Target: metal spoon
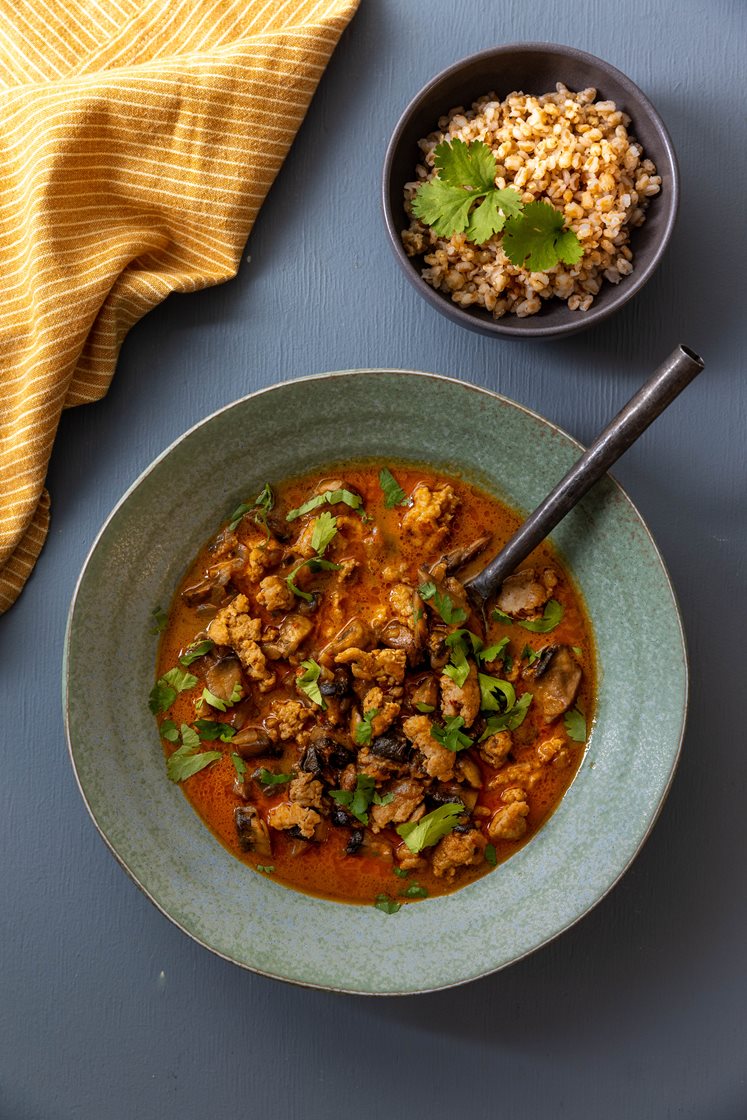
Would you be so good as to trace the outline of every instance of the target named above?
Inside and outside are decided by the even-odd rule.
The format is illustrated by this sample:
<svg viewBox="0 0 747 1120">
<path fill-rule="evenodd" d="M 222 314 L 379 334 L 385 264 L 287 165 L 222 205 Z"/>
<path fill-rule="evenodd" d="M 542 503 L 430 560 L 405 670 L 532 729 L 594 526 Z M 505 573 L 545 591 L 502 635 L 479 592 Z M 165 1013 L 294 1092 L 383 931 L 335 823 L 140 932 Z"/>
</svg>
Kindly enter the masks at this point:
<svg viewBox="0 0 747 1120">
<path fill-rule="evenodd" d="M 464 585 L 477 604 L 483 603 L 542 541 L 655 419 L 704 368 L 703 360 L 687 346 L 679 345 L 600 434 L 588 449 L 487 566 Z"/>
</svg>

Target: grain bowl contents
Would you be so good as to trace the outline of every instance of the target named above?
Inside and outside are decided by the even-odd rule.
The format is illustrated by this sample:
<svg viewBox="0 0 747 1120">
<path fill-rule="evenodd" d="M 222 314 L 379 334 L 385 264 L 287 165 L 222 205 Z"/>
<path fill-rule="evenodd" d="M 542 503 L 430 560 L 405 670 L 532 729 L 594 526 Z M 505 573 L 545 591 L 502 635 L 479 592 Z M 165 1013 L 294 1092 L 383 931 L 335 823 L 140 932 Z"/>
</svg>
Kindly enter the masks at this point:
<svg viewBox="0 0 747 1120">
<path fill-rule="evenodd" d="M 419 142 L 424 161 L 416 168 L 417 179 L 405 185 L 405 208 L 412 221 L 401 237 L 408 256 L 423 256 L 422 278 L 463 307 L 484 306 L 496 319 L 510 313 L 522 318 L 539 312 L 543 300 L 559 297 L 573 310 L 587 311 L 605 280 L 615 285 L 634 270 L 633 255 L 629 242 L 631 229 L 642 225 L 650 198 L 659 192 L 662 180 L 636 140 L 628 134 L 629 117 L 611 101 L 597 101 L 593 87 L 574 94 L 559 82 L 555 92 L 536 97 L 515 91 L 501 102 L 491 93 L 477 100 L 467 112 L 457 107 L 438 121 L 438 130 Z"/>
<path fill-rule="evenodd" d="M 508 578 L 483 615 L 472 608 L 463 583 L 518 526 L 518 518 L 498 501 L 463 481 L 414 466 L 348 465 L 333 476 L 308 476 L 264 489 L 240 507 L 198 554 L 163 622 L 156 681 L 149 700 L 166 751 L 166 770 L 216 836 L 241 860 L 288 886 L 341 901 L 366 902 L 391 915 L 404 904 L 459 888 L 499 865 L 535 834 L 562 797 L 580 763 L 593 711 L 593 649 L 589 624 L 580 598 L 548 545 L 538 549 L 524 568 Z"/>
</svg>

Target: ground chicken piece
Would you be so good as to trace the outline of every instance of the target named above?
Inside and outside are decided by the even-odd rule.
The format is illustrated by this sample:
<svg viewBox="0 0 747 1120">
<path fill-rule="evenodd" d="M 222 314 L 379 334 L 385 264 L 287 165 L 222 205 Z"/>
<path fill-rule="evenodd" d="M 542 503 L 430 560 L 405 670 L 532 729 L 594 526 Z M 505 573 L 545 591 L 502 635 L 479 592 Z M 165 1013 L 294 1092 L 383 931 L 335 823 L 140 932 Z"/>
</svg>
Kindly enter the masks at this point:
<svg viewBox="0 0 747 1120">
<path fill-rule="evenodd" d="M 337 575 L 338 580 L 341 582 L 348 580 L 357 569 L 359 565 L 358 561 L 353 558 L 348 558 L 340 561 L 340 566 Z"/>
<path fill-rule="evenodd" d="M 405 533 L 409 534 L 418 542 L 432 547 L 439 543 L 448 533 L 452 519 L 459 503 L 459 499 L 453 489 L 447 483 L 433 490 L 422 484 L 416 487 L 412 495 L 413 504 L 404 514 L 402 520 L 402 528 Z"/>
<path fill-rule="evenodd" d="M 489 783 L 487 787 L 491 790 L 517 782 L 527 788 L 532 788 L 538 781 L 542 772 L 540 763 L 535 761 L 515 763 L 504 766 L 494 778 Z"/>
<path fill-rule="evenodd" d="M 525 790 L 520 787 L 510 787 L 501 793 L 501 800 L 505 805 L 513 802 L 527 801 L 527 795 Z"/>
<path fill-rule="evenodd" d="M 374 681 L 383 687 L 401 683 L 404 678 L 406 666 L 406 654 L 403 650 L 377 649 L 369 652 L 353 647 L 338 653 L 335 658 L 336 664 L 350 664 L 354 678 L 366 681 Z"/>
<path fill-rule="evenodd" d="M 387 781 L 392 778 L 398 777 L 410 772 L 412 763 L 407 762 L 401 763 L 372 754 L 368 747 L 364 746 L 359 752 L 357 758 L 357 771 L 373 778 L 377 781 Z"/>
<path fill-rule="evenodd" d="M 298 741 L 302 737 L 307 722 L 314 714 L 300 701 L 288 700 L 273 703 L 271 710 L 266 720 L 267 730 L 275 741 L 279 740 L 284 741 L 293 740 Z"/>
<path fill-rule="evenodd" d="M 526 818 L 529 812 L 529 806 L 525 800 L 516 800 L 495 811 L 488 825 L 488 835 L 492 841 L 505 840 L 518 840 L 524 835 L 527 829 L 527 823 Z"/>
<path fill-rule="evenodd" d="M 289 797 L 292 802 L 303 807 L 322 811 L 323 805 L 322 799 L 323 789 L 322 783 L 314 778 L 312 774 L 301 771 L 289 784 Z"/>
<path fill-rule="evenodd" d="M 456 759 L 456 754 L 448 750 L 436 741 L 431 734 L 432 720 L 427 716 L 419 715 L 410 717 L 403 722 L 403 729 L 406 736 L 424 756 L 426 773 L 430 776 L 442 781 L 448 781 L 453 778 Z"/>
<path fill-rule="evenodd" d="M 250 546 L 244 566 L 244 574 L 253 582 L 258 583 L 262 578 L 263 574 L 268 568 L 273 567 L 280 563 L 283 554 L 281 546 L 274 541 L 264 541 L 258 544 Z"/>
<path fill-rule="evenodd" d="M 410 851 L 406 844 L 403 843 L 397 848 L 396 855 L 399 865 L 402 870 L 422 870 L 427 866 L 424 858 Z"/>
<path fill-rule="evenodd" d="M 257 594 L 257 601 L 269 611 L 289 610 L 293 607 L 295 600 L 294 595 L 283 578 L 275 575 L 270 575 L 261 580 Z"/>
<path fill-rule="evenodd" d="M 478 750 L 483 760 L 489 764 L 497 768 L 503 765 L 512 748 L 512 740 L 511 731 L 504 730 L 491 735 L 478 745 Z"/>
<path fill-rule="evenodd" d="M 400 703 L 385 699 L 382 690 L 375 686 L 367 692 L 363 702 L 364 715 L 376 709 L 377 713 L 371 721 L 372 737 L 375 738 L 381 735 L 388 729 L 399 714 L 401 709 Z"/>
<path fill-rule="evenodd" d="M 445 719 L 461 716 L 464 722 L 464 727 L 469 728 L 479 713 L 481 702 L 481 696 L 476 665 L 471 663 L 468 675 L 462 687 L 445 674 L 440 677 L 441 701 L 442 712 Z"/>
<path fill-rule="evenodd" d="M 393 612 L 401 620 L 411 624 L 413 617 L 413 612 L 417 604 L 414 603 L 414 597 L 416 593 L 412 587 L 404 583 L 397 583 L 391 589 L 389 593 L 389 602 Z"/>
<path fill-rule="evenodd" d="M 390 824 L 399 824 L 409 820 L 416 821 L 425 814 L 425 806 L 423 802 L 423 789 L 420 784 L 410 779 L 405 779 L 392 786 L 385 792 L 393 794 L 393 800 L 385 804 L 379 805 L 375 804 L 371 806 L 370 817 L 372 831 L 377 832 Z"/>
<path fill-rule="evenodd" d="M 545 741 L 537 746 L 537 755 L 543 763 L 550 764 L 559 769 L 567 767 L 571 761 L 571 756 L 563 738 L 556 737 Z"/>
<path fill-rule="evenodd" d="M 472 829 L 466 832 L 451 832 L 438 843 L 433 851 L 432 864 L 434 876 L 453 879 L 460 868 L 479 865 L 484 859 L 484 852 L 487 842 L 484 836 L 477 829 Z"/>
<path fill-rule="evenodd" d="M 533 568 L 525 568 L 508 577 L 503 583 L 495 603 L 499 609 L 515 618 L 525 618 L 537 616 L 551 596 L 554 589 L 558 582 L 558 576 L 552 568 L 546 568 L 539 574 Z"/>
<path fill-rule="evenodd" d="M 319 813 L 310 808 L 306 808 L 301 805 L 288 802 L 284 802 L 269 809 L 267 821 L 268 825 L 277 830 L 284 830 L 297 828 L 302 837 L 309 839 L 313 837 L 316 825 L 322 820 Z"/>
<path fill-rule="evenodd" d="M 258 682 L 261 691 L 265 691 L 274 686 L 276 679 L 275 673 L 268 671 L 264 654 L 257 643 L 261 633 L 262 623 L 249 615 L 250 603 L 245 594 L 237 594 L 216 616 L 208 626 L 207 634 L 216 644 L 233 648 L 249 678 Z"/>
</svg>

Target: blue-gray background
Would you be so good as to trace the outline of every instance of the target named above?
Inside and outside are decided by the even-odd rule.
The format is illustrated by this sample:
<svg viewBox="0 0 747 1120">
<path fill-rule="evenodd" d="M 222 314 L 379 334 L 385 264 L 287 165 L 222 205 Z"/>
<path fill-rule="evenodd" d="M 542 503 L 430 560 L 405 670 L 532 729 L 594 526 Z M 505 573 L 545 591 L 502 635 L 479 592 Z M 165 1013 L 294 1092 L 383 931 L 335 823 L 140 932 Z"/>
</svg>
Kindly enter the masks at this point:
<svg viewBox="0 0 747 1120">
<path fill-rule="evenodd" d="M 238 279 L 216 290 L 172 298 L 131 331 L 108 398 L 64 415 L 49 474 L 54 514 L 49 539 L 30 585 L 0 626 L 3 771 L 0 786 L 0 1119 L 5 1120 L 134 1120 L 238 1116 L 271 1120 L 489 1115 L 652 1120 L 667 1117 L 739 1120 L 747 1115 L 745 1064 L 747 757 L 744 729 L 747 390 L 743 373 L 745 135 L 742 70 L 746 10 L 738 0 L 544 0 L 538 5 L 519 0 L 362 0 L 361 10 L 343 37 L 288 160 L 259 217 Z M 76 578 L 94 534 L 114 503 L 156 454 L 208 412 L 263 385 L 312 372 L 366 366 L 409 367 L 451 374 L 502 391 L 587 440 L 678 341 L 702 352 L 708 370 L 619 464 L 616 473 L 647 519 L 667 561 L 682 605 L 692 664 L 691 710 L 683 757 L 669 800 L 642 854 L 614 892 L 578 926 L 519 965 L 471 986 L 430 996 L 382 1001 L 298 990 L 241 971 L 196 946 L 159 914 L 124 875 L 99 839 L 79 797 L 66 752 L 58 703 L 64 620 Z M 379 173 L 388 136 L 404 104 L 434 72 L 471 51 L 522 39 L 566 42 L 599 54 L 629 74 L 652 99 L 668 123 L 681 163 L 684 202 L 667 259 L 645 291 L 605 326 L 556 344 L 504 343 L 463 332 L 426 306 L 400 276 L 385 240 L 378 202 Z"/>
</svg>

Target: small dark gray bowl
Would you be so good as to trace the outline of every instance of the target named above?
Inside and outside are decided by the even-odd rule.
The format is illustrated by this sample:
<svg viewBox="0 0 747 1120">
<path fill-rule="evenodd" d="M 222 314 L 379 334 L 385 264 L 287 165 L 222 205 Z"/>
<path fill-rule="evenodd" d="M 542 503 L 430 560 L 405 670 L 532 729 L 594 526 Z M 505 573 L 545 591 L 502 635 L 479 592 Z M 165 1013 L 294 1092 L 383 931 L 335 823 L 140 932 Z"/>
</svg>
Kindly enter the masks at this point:
<svg viewBox="0 0 747 1120">
<path fill-rule="evenodd" d="M 519 43 L 495 47 L 469 56 L 441 72 L 417 94 L 402 114 L 388 146 L 383 169 L 383 210 L 392 248 L 405 276 L 432 306 L 458 324 L 484 334 L 506 338 L 549 338 L 575 333 L 607 318 L 631 299 L 650 278 L 662 258 L 674 227 L 679 199 L 679 175 L 676 157 L 667 129 L 652 103 L 629 78 L 605 61 L 578 49 L 551 43 Z M 483 308 L 462 309 L 446 295 L 430 287 L 420 275 L 421 259 L 406 256 L 400 234 L 409 223 L 403 206 L 403 185 L 415 177 L 415 168 L 422 156 L 416 142 L 437 128 L 438 119 L 456 105 L 468 108 L 478 98 L 493 90 L 501 98 L 516 90 L 539 95 L 553 90 L 559 80 L 573 91 L 594 86 L 600 99 L 611 100 L 631 118 L 630 133 L 642 144 L 645 155 L 653 160 L 662 179 L 662 191 L 652 199 L 644 225 L 631 233 L 634 271 L 616 286 L 605 282 L 589 311 L 570 311 L 560 299 L 546 300 L 538 314 L 522 319 L 510 315 L 497 320 Z"/>
</svg>

